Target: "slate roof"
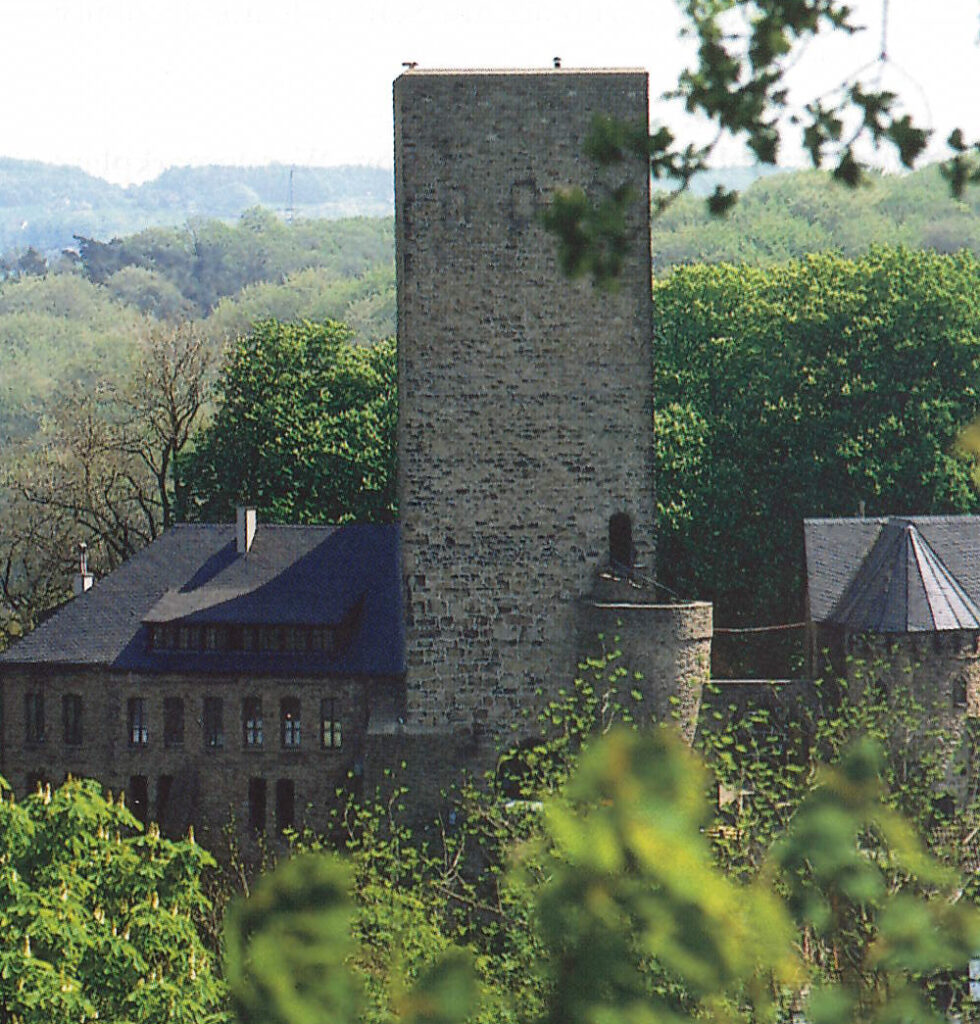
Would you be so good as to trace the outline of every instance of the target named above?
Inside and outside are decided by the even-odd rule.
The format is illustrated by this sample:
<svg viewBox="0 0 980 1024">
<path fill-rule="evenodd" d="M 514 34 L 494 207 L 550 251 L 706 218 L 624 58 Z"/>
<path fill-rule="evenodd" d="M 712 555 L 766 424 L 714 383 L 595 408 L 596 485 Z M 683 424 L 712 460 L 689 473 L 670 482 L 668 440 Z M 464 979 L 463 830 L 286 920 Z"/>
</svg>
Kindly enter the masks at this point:
<svg viewBox="0 0 980 1024">
<path fill-rule="evenodd" d="M 65 603 L 53 615 L 0 656 L 0 664 L 102 665 L 125 670 L 271 674 L 356 674 L 394 676 L 404 673 L 404 647 L 397 526 L 362 524 L 333 527 L 259 525 L 248 554 L 237 554 L 235 525 L 183 524 L 171 529 L 85 593 Z M 278 625 L 334 625 L 345 619 L 361 602 L 351 643 L 334 658 L 317 652 L 149 651 L 147 623 L 170 621 Z"/>
<path fill-rule="evenodd" d="M 913 516 L 870 519 L 809 519 L 804 522 L 810 615 L 813 622 L 831 622 L 855 631 L 891 633 L 928 632 L 961 629 L 980 630 L 980 516 Z"/>
</svg>

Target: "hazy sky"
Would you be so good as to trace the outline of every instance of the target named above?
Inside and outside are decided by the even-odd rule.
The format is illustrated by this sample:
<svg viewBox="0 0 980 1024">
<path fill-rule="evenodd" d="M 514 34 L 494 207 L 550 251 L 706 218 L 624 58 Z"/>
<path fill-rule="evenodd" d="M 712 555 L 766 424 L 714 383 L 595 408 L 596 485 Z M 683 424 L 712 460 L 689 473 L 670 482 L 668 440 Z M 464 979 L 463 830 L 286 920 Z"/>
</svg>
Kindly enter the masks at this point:
<svg viewBox="0 0 980 1024">
<path fill-rule="evenodd" d="M 495 0 L 491 3 L 453 0 L 95 0 L 0 0 L 0 31 L 6 87 L 0 111 L 0 155 L 70 164 L 120 183 L 145 180 L 169 165 L 217 163 L 391 164 L 391 83 L 408 59 L 424 67 L 546 67 L 558 55 L 566 66 L 639 66 L 650 70 L 652 96 L 672 86 L 688 52 L 677 38 L 680 21 L 673 0 Z M 883 85 L 905 95 L 912 114 L 943 137 L 958 123 L 974 138 L 980 136 L 980 0 L 891 0 L 887 43 L 892 63 L 883 73 Z M 854 6 L 870 30 L 847 42 L 816 43 L 793 72 L 802 92 L 824 92 L 875 57 L 880 48 L 882 0 L 855 0 Z M 677 111 L 656 102 L 652 114 L 678 124 Z M 720 155 L 726 163 L 749 162 L 731 147 Z"/>
</svg>

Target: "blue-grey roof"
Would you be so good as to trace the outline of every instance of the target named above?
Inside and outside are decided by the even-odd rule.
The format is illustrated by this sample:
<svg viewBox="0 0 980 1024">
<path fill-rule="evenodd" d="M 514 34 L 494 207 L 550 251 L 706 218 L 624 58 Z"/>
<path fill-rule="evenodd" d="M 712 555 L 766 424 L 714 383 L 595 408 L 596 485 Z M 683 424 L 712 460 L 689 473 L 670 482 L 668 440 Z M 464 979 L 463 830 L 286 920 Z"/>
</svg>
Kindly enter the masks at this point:
<svg viewBox="0 0 980 1024">
<path fill-rule="evenodd" d="M 855 631 L 890 633 L 927 632 L 962 629 L 980 630 L 980 516 L 915 516 L 874 519 L 813 519 L 804 521 L 810 615 L 813 622 L 831 622 Z"/>
<path fill-rule="evenodd" d="M 83 594 L 70 601 L 0 656 L 0 664 L 91 664 L 129 670 L 213 672 L 396 675 L 404 673 L 404 647 L 397 525 L 354 524 L 338 527 L 258 525 L 251 548 L 245 556 L 237 554 L 234 525 L 186 524 L 174 527 Z M 315 652 L 149 651 L 147 623 L 172 621 L 269 625 L 336 625 L 356 612 L 352 641 L 334 657 Z"/>
</svg>

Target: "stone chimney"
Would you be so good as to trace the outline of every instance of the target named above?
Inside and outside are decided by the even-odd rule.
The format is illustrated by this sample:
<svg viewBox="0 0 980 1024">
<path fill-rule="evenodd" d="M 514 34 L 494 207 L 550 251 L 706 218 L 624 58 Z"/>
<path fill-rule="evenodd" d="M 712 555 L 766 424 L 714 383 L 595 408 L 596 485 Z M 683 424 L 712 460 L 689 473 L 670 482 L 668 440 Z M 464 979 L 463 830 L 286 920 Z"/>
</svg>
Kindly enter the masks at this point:
<svg viewBox="0 0 980 1024">
<path fill-rule="evenodd" d="M 247 554 L 251 547 L 256 530 L 257 522 L 256 509 L 252 507 L 239 506 L 236 510 L 236 538 L 237 550 L 239 554 Z"/>
<path fill-rule="evenodd" d="M 87 591 L 93 586 L 94 580 L 93 574 L 88 571 L 87 558 L 87 544 L 81 541 L 78 546 L 79 554 L 79 572 L 74 576 L 73 583 L 73 592 L 76 597 Z"/>
</svg>

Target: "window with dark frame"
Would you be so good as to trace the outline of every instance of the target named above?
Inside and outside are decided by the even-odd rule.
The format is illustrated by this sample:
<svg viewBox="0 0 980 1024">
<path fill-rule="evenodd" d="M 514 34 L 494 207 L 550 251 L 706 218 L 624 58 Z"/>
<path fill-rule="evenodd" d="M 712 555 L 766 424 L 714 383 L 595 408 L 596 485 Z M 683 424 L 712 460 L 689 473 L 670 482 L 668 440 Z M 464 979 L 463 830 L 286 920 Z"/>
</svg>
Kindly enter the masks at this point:
<svg viewBox="0 0 980 1024">
<path fill-rule="evenodd" d="M 276 829 L 281 832 L 287 829 L 292 828 L 295 822 L 295 792 L 293 779 L 278 779 L 276 785 Z"/>
<path fill-rule="evenodd" d="M 129 698 L 127 704 L 127 728 L 129 745 L 133 747 L 144 746 L 148 744 L 148 729 L 145 702 L 143 698 Z"/>
<path fill-rule="evenodd" d="M 62 698 L 63 738 L 65 745 L 81 745 L 83 741 L 82 732 L 82 697 L 77 694 L 65 694 Z"/>
<path fill-rule="evenodd" d="M 267 786 L 265 778 L 250 778 L 248 789 L 249 817 L 249 827 L 255 831 L 264 831 L 266 827 Z"/>
<path fill-rule="evenodd" d="M 164 726 L 164 746 L 170 748 L 182 746 L 184 742 L 184 700 L 179 697 L 165 697 L 163 704 Z"/>
<path fill-rule="evenodd" d="M 300 699 L 292 697 L 287 697 L 281 699 L 280 706 L 281 732 L 281 743 L 284 748 L 299 748 L 301 739 Z"/>
<path fill-rule="evenodd" d="M 261 699 L 257 697 L 246 697 L 243 701 L 242 715 L 243 743 L 245 747 L 261 747 L 263 743 L 263 724 Z"/>
<path fill-rule="evenodd" d="M 966 708 L 968 701 L 968 690 L 967 679 L 964 677 L 960 677 L 953 682 L 953 690 L 952 695 L 954 708 Z"/>
<path fill-rule="evenodd" d="M 135 817 L 144 824 L 148 821 L 149 809 L 148 784 L 147 777 L 142 775 L 130 776 L 127 798 L 127 802 L 130 810 Z"/>
<path fill-rule="evenodd" d="M 206 747 L 213 748 L 223 747 L 223 706 L 221 698 L 213 697 L 205 697 L 203 705 L 203 717 L 204 743 Z"/>
<path fill-rule="evenodd" d="M 336 713 L 336 698 L 321 698 L 321 748 L 326 749 L 337 749 L 341 747 L 342 743 L 341 723 Z"/>
<path fill-rule="evenodd" d="M 45 742 L 45 720 L 44 697 L 43 693 L 37 691 L 25 692 L 25 739 L 28 744 L 39 744 Z"/>
</svg>

